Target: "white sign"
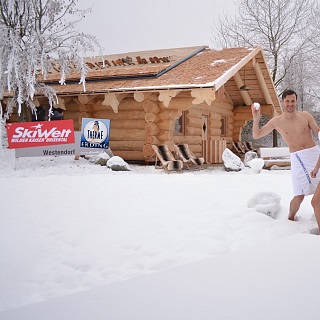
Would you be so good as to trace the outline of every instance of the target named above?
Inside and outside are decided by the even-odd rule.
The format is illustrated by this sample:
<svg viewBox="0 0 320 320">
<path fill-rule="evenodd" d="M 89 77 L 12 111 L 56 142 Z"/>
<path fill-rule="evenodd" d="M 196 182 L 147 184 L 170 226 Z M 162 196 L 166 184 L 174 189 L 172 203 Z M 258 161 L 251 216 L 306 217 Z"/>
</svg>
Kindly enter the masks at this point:
<svg viewBox="0 0 320 320">
<path fill-rule="evenodd" d="M 100 153 L 102 150 L 83 147 L 80 147 L 80 134 L 79 130 L 74 132 L 75 139 L 75 143 L 58 145 L 44 146 L 25 148 L 19 148 L 15 149 L 15 158 L 24 157 L 36 157 L 57 156 L 80 155 L 94 155 Z"/>
</svg>

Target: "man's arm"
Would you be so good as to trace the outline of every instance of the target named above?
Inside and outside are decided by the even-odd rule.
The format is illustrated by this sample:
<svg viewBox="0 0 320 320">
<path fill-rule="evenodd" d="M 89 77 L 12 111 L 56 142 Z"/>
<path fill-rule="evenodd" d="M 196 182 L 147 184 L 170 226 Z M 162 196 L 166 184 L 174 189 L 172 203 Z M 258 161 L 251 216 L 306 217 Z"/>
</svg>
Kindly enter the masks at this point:
<svg viewBox="0 0 320 320">
<path fill-rule="evenodd" d="M 305 112 L 305 114 L 306 114 L 308 118 L 308 122 L 311 129 L 315 135 L 319 135 L 318 134 L 320 130 L 320 128 L 317 124 L 314 118 L 309 112 Z"/>
<path fill-rule="evenodd" d="M 261 128 L 259 127 L 260 113 L 260 109 L 256 110 L 252 105 L 253 124 L 252 131 L 252 135 L 254 139 L 258 139 L 264 136 L 265 136 L 271 132 L 275 129 L 274 124 L 274 118 L 273 118 L 267 122 L 268 123 Z"/>
</svg>

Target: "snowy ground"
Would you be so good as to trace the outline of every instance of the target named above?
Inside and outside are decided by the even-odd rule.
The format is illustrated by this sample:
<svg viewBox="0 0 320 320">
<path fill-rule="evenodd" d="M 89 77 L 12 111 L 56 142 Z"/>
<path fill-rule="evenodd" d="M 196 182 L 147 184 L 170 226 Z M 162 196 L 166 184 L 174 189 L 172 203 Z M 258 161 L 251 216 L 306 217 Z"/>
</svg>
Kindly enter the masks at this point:
<svg viewBox="0 0 320 320">
<path fill-rule="evenodd" d="M 21 158 L 16 169 L 13 150 L 0 150 L 0 250 L 1 254 L 0 273 L 0 319 L 60 319 L 119 319 L 148 320 L 162 319 L 260 319 L 256 312 L 261 311 L 261 304 L 278 301 L 282 311 L 278 317 L 271 313 L 265 313 L 268 319 L 296 319 L 302 313 L 309 320 L 317 305 L 313 300 L 320 288 L 320 284 L 316 272 L 320 267 L 318 237 L 309 233 L 316 225 L 309 196 L 303 203 L 296 222 L 287 221 L 288 206 L 292 195 L 289 170 L 263 171 L 257 175 L 247 168 L 240 172 L 227 172 L 221 167 L 209 168 L 201 171 L 166 174 L 152 166 L 131 165 L 131 172 L 115 172 L 82 159 L 76 161 L 69 157 L 37 158 Z M 274 219 L 247 207 L 248 199 L 260 192 L 274 192 L 281 196 L 281 208 Z M 211 309 L 210 300 L 218 297 L 237 300 L 236 306 L 240 307 L 241 301 L 253 309 L 244 308 L 236 317 L 227 307 Z M 147 301 L 154 306 L 150 309 L 135 309 L 127 318 L 123 313 L 126 305 L 132 308 Z M 181 304 L 191 300 L 199 307 L 186 315 Z M 196 292 L 207 283 L 205 303 L 198 302 Z M 70 317 L 67 312 L 76 305 L 82 310 L 77 317 Z M 110 305 L 109 296 L 122 297 L 116 304 Z M 57 317 L 54 312 L 60 305 L 66 310 Z M 164 305 L 171 308 L 171 318 L 165 312 Z M 247 285 L 246 295 L 238 290 L 243 285 Z M 265 302 L 257 301 L 260 292 Z M 174 305 L 173 296 L 180 301 Z M 154 287 L 154 281 L 163 285 Z M 190 284 L 187 279 L 195 279 Z M 104 300 L 103 306 L 98 302 Z"/>
</svg>

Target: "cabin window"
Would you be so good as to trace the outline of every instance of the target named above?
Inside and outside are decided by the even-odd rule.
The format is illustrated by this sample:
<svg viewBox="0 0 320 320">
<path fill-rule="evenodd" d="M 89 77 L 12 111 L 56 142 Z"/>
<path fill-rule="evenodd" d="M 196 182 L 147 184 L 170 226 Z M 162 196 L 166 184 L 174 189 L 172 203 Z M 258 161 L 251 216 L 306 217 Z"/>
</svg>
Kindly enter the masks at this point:
<svg viewBox="0 0 320 320">
<path fill-rule="evenodd" d="M 182 113 L 181 117 L 178 118 L 175 123 L 174 132 L 175 135 L 185 135 L 185 112 L 182 112 Z"/>
<path fill-rule="evenodd" d="M 222 137 L 226 137 L 227 135 L 227 117 L 223 116 L 221 118 L 221 135 Z"/>
</svg>

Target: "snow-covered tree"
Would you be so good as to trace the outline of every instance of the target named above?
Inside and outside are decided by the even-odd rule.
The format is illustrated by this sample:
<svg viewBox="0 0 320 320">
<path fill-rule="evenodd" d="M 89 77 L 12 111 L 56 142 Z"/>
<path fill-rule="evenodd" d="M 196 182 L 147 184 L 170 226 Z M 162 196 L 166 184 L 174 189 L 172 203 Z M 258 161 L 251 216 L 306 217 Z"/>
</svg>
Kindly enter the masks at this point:
<svg viewBox="0 0 320 320">
<path fill-rule="evenodd" d="M 213 39 L 214 44 L 222 47 L 245 46 L 251 46 L 258 45 L 262 46 L 266 55 L 273 80 L 280 94 L 286 88 L 291 87 L 303 94 L 305 100 L 305 104 L 310 97 L 309 92 L 318 91 L 313 88 L 319 88 L 320 82 L 314 77 L 314 73 L 319 69 L 319 45 L 320 35 L 319 22 L 320 10 L 318 0 L 235 0 L 236 12 L 233 17 L 227 14 L 220 16 L 212 31 Z"/>
<path fill-rule="evenodd" d="M 61 76 L 60 83 L 64 84 L 67 75 L 72 68 L 81 74 L 80 81 L 85 89 L 85 80 L 87 72 L 87 67 L 83 59 L 100 46 L 97 39 L 93 36 L 81 33 L 76 30 L 77 23 L 89 13 L 91 9 L 81 10 L 77 8 L 77 0 L 0 0 L 0 101 L 9 95 L 6 101 L 7 110 L 2 114 L 2 119 L 8 118 L 16 106 L 20 115 L 23 106 L 31 109 L 35 113 L 34 95 L 38 93 L 47 97 L 51 108 L 57 101 L 54 90 L 43 83 L 40 79 L 45 79 L 52 67 L 52 63 L 54 60 L 59 67 Z"/>
</svg>

